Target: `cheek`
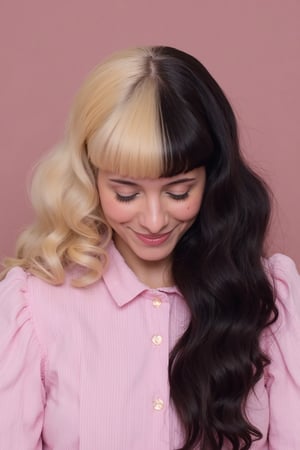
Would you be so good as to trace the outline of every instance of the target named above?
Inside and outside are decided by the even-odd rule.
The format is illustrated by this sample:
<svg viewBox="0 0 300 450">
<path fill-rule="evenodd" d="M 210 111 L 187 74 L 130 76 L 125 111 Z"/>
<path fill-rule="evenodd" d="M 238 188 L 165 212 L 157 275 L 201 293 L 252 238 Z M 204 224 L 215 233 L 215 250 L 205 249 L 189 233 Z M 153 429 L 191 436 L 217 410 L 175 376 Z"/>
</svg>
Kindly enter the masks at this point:
<svg viewBox="0 0 300 450">
<path fill-rule="evenodd" d="M 100 195 L 100 199 L 102 210 L 106 220 L 111 224 L 114 223 L 123 223 L 127 222 L 131 220 L 133 215 L 131 209 L 130 211 L 129 205 L 118 202 L 113 198 Z"/>
<path fill-rule="evenodd" d="M 201 199 L 194 199 L 196 200 L 192 200 L 178 208 L 176 212 L 176 216 L 178 220 L 185 221 L 189 221 L 195 219 L 200 209 L 201 205 Z"/>
</svg>

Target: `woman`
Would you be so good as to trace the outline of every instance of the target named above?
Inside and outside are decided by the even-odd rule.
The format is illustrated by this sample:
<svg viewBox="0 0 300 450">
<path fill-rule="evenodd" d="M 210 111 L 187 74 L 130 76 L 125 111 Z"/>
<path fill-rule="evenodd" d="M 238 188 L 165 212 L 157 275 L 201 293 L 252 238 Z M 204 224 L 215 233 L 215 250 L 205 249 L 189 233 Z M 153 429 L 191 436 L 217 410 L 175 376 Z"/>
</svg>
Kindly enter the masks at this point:
<svg viewBox="0 0 300 450">
<path fill-rule="evenodd" d="M 266 260 L 263 247 L 270 211 L 270 202 L 264 184 L 247 166 L 240 155 L 235 117 L 221 89 L 200 62 L 188 54 L 170 47 L 146 47 L 116 53 L 92 72 L 76 98 L 64 143 L 41 164 L 34 178 L 32 193 L 38 220 L 19 238 L 17 257 L 6 262 L 6 275 L 0 285 L 1 331 L 1 410 L 0 433 L 1 449 L 108 450 L 227 449 L 300 450 L 300 439 L 295 426 L 300 416 L 299 301 L 299 278 L 293 262 L 281 254 Z"/>
</svg>

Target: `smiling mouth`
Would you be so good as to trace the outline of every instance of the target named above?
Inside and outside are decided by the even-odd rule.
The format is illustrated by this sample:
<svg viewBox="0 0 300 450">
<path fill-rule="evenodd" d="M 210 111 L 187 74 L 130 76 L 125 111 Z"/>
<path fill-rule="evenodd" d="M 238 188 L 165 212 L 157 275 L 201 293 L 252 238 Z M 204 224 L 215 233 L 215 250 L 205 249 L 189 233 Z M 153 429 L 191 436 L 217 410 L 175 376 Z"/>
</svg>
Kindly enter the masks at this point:
<svg viewBox="0 0 300 450">
<path fill-rule="evenodd" d="M 157 246 L 161 245 L 168 240 L 169 237 L 171 233 L 171 230 L 170 232 L 162 234 L 143 234 L 135 232 L 136 236 L 145 244 L 151 246 Z"/>
</svg>

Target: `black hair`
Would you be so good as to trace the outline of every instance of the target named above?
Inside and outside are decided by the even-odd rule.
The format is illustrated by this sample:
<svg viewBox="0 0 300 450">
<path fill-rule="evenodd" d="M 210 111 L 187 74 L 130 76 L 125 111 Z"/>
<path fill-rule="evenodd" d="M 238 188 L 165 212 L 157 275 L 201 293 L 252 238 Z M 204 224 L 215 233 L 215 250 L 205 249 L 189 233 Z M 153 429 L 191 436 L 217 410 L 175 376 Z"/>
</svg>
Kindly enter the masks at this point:
<svg viewBox="0 0 300 450">
<path fill-rule="evenodd" d="M 207 177 L 203 202 L 197 218 L 193 225 L 181 239 L 174 250 L 172 271 L 175 282 L 184 296 L 191 312 L 191 319 L 187 329 L 170 354 L 169 367 L 170 394 L 186 432 L 185 443 L 181 450 L 191 450 L 200 446 L 206 450 L 220 450 L 225 443 L 233 450 L 249 449 L 253 441 L 262 438 L 262 433 L 250 423 L 246 416 L 245 407 L 248 395 L 263 374 L 264 368 L 270 361 L 260 348 L 260 337 L 263 330 L 277 318 L 273 289 L 269 282 L 263 267 L 264 243 L 270 216 L 270 200 L 267 188 L 262 180 L 247 166 L 240 152 L 236 120 L 232 109 L 222 90 L 203 65 L 195 58 L 179 50 L 168 47 L 157 47 L 152 58 L 158 80 L 162 131 L 166 137 L 166 150 L 163 176 L 170 176 L 205 164 Z"/>
</svg>

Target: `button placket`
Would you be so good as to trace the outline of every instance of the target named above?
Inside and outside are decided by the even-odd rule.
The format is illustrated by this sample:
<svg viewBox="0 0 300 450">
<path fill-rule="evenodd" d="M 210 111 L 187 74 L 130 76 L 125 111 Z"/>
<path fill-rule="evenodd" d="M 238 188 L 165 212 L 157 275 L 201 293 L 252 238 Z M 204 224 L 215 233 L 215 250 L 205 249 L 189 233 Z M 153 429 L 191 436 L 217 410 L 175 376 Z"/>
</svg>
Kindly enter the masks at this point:
<svg viewBox="0 0 300 450">
<path fill-rule="evenodd" d="M 154 334 L 151 339 L 152 343 L 156 346 L 160 346 L 161 345 L 163 341 L 163 337 L 159 334 Z M 160 297 L 153 297 L 152 302 L 152 304 L 154 308 L 160 308 L 160 307 L 162 303 L 162 299 L 161 301 Z"/>
<path fill-rule="evenodd" d="M 168 299 L 165 300 L 160 296 L 165 295 L 160 293 L 158 295 L 155 293 L 151 300 L 152 306 L 152 312 L 151 316 L 152 318 L 153 334 L 150 338 L 152 347 L 155 354 L 157 373 L 154 380 L 154 386 L 152 401 L 152 408 L 154 413 L 162 412 L 167 407 L 169 392 L 167 370 L 168 365 L 169 343 L 169 339 L 168 335 L 169 331 L 169 304 Z M 159 413 L 156 420 L 160 420 L 159 418 L 160 414 Z"/>
</svg>

